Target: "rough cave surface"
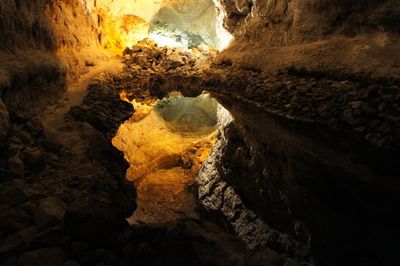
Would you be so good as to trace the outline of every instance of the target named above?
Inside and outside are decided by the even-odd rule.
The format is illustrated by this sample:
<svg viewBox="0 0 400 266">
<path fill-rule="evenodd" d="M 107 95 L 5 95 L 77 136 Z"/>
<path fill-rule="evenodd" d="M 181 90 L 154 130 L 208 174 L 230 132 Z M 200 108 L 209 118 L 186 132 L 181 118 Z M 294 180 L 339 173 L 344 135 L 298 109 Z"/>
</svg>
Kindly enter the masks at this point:
<svg viewBox="0 0 400 266">
<path fill-rule="evenodd" d="M 1 0 L 0 9 L 0 265 L 36 266 L 91 265 L 398 265 L 398 257 L 400 186 L 399 182 L 400 118 L 400 50 L 398 18 L 400 14 L 400 4 L 394 0 L 256 0 L 175 0 L 153 1 L 103 0 Z M 169 97 L 178 92 L 186 97 L 202 97 L 204 91 L 217 100 L 205 109 L 203 103 L 192 113 L 195 100 L 175 101 Z M 156 45 L 165 40 L 187 46 L 193 50 Z M 214 49 L 225 47 L 231 34 L 235 38 L 221 53 Z M 205 128 L 194 134 L 194 129 L 206 124 Z M 153 135 L 160 141 L 152 145 Z M 135 222 L 125 220 L 133 214 Z"/>
</svg>

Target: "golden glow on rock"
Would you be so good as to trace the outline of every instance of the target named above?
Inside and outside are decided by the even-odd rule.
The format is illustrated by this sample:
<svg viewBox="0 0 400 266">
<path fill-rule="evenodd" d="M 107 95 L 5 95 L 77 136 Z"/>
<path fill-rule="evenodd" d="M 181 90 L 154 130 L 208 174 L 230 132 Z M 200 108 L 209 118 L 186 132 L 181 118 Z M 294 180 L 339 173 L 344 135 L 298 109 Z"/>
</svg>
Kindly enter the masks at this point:
<svg viewBox="0 0 400 266">
<path fill-rule="evenodd" d="M 215 142 L 217 125 L 193 125 L 193 115 L 190 114 L 191 108 L 187 108 L 189 104 L 177 105 L 169 110 L 170 103 L 163 100 L 155 106 L 156 101 L 150 101 L 141 103 L 134 100 L 130 101 L 123 91 L 120 98 L 133 104 L 135 108 L 135 114 L 119 128 L 117 134 L 112 141 L 113 145 L 124 152 L 126 160 L 131 164 L 126 176 L 128 180 L 135 182 L 138 194 L 137 200 L 138 208 L 128 220 L 130 224 L 141 223 L 155 223 L 173 221 L 182 216 L 187 217 L 198 218 L 196 198 L 189 188 L 194 183 L 194 175 L 198 173 L 204 161 L 208 157 Z M 174 114 L 182 109 L 186 110 L 178 120 L 174 120 Z M 196 98 L 200 101 L 194 101 L 193 108 L 202 103 L 205 98 Z M 216 109 L 209 111 L 216 114 Z M 160 110 L 160 105 L 165 109 Z M 178 123 L 183 121 L 184 125 Z M 191 125 L 185 126 L 188 122 Z"/>
<path fill-rule="evenodd" d="M 188 43 L 184 41 L 180 42 L 177 41 L 172 38 L 160 34 L 154 33 L 150 33 L 149 38 L 155 41 L 156 42 L 158 46 L 162 47 L 166 46 L 173 47 L 188 47 Z"/>
<path fill-rule="evenodd" d="M 152 112 L 154 105 L 156 105 L 158 101 L 158 100 L 151 99 L 143 102 L 139 102 L 135 99 L 131 100 L 129 100 L 127 93 L 123 90 L 120 94 L 121 101 L 122 100 L 131 103 L 133 106 L 135 111 L 129 121 L 132 122 L 137 122 L 144 119 L 145 118 Z"/>
<path fill-rule="evenodd" d="M 225 29 L 224 24 L 224 19 L 226 16 L 226 12 L 224 8 L 220 2 L 220 0 L 213 0 L 217 10 L 216 26 L 216 30 L 217 34 L 219 40 L 217 49 L 221 50 L 221 51 L 227 48 L 233 40 L 234 38 L 231 33 L 230 33 Z"/>
<path fill-rule="evenodd" d="M 148 37 L 149 26 L 147 22 L 141 18 L 133 15 L 126 15 L 121 19 L 121 23 L 119 28 L 121 41 L 123 46 L 126 47 L 131 47 L 139 41 L 144 39 Z"/>
<path fill-rule="evenodd" d="M 150 173 L 160 169 L 166 169 L 179 166 L 183 163 L 183 155 L 189 160 L 188 153 L 193 153 L 193 149 L 197 150 L 196 146 L 201 151 L 193 156 L 197 162 L 201 164 L 204 159 L 208 156 L 215 138 L 215 128 L 210 131 L 210 129 L 206 129 L 195 132 L 182 132 L 164 120 L 155 112 L 151 106 L 136 103 L 135 115 L 128 121 L 123 124 L 118 131 L 116 136 L 113 140 L 113 145 L 124 152 L 127 160 L 131 166 L 128 171 L 127 178 L 132 181 L 136 181 Z"/>
<path fill-rule="evenodd" d="M 175 27 L 183 32 L 203 37 L 206 43 L 211 47 L 220 50 L 225 48 L 232 41 L 232 36 L 227 32 L 223 26 L 223 21 L 225 13 L 218 0 L 163 0 L 159 1 L 153 0 L 138 0 L 134 1 L 122 0 L 98 0 L 85 2 L 87 11 L 92 17 L 93 22 L 97 24 L 99 29 L 98 37 L 103 47 L 113 50 L 119 51 L 136 44 L 136 42 L 146 38 L 152 38 L 159 46 L 184 47 L 188 47 L 187 40 L 179 40 L 179 38 L 171 38 L 171 32 L 166 32 L 162 30 L 154 33 L 150 30 L 154 22 L 160 21 L 169 25 L 173 28 Z"/>
<path fill-rule="evenodd" d="M 135 114 L 119 128 L 117 134 L 112 141 L 114 146 L 124 152 L 126 160 L 131 164 L 126 176 L 127 179 L 133 181 L 137 189 L 137 209 L 132 216 L 127 219 L 130 224 L 149 224 L 173 221 L 183 217 L 197 219 L 199 215 L 197 207 L 197 198 L 191 190 L 195 177 L 199 172 L 205 160 L 209 157 L 216 140 L 218 127 L 232 120 L 230 113 L 220 105 L 206 92 L 195 98 L 186 98 L 175 91 L 169 94 L 170 98 L 159 100 L 129 100 L 133 97 L 125 92 L 121 92 L 121 99 L 131 103 L 135 108 Z"/>
<path fill-rule="evenodd" d="M 149 26 L 147 22 L 141 18 L 133 15 L 126 15 L 118 17 L 114 17 L 104 11 L 104 10 L 100 9 L 98 11 L 101 17 L 100 22 L 102 30 L 102 39 L 101 41 L 104 47 L 110 49 L 122 50 L 135 44 L 139 41 L 147 37 L 148 35 Z"/>
</svg>

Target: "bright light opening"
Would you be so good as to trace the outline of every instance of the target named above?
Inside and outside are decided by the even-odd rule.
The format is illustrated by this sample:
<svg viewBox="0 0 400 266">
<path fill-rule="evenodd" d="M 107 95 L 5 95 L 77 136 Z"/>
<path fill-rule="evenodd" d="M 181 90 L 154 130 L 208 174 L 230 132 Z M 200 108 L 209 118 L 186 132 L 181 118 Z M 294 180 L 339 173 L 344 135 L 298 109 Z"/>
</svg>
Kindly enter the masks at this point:
<svg viewBox="0 0 400 266">
<path fill-rule="evenodd" d="M 217 14 L 216 25 L 216 29 L 217 35 L 219 39 L 218 43 L 218 47 L 215 47 L 219 50 L 223 50 L 228 47 L 233 40 L 235 38 L 225 29 L 224 24 L 224 19 L 227 15 L 225 10 L 219 0 L 213 0 L 214 3 L 216 8 Z"/>
<path fill-rule="evenodd" d="M 104 46 L 111 48 L 123 49 L 126 47 L 131 47 L 140 41 L 146 38 L 152 39 L 160 46 L 165 46 L 187 48 L 191 49 L 205 46 L 219 50 L 225 49 L 229 45 L 233 38 L 231 34 L 225 29 L 223 24 L 226 13 L 219 1 L 215 0 L 187 0 L 183 1 L 162 1 L 156 5 L 152 5 L 149 10 L 141 8 L 145 1 L 139 1 L 134 4 L 135 8 L 122 8 L 118 10 L 127 13 L 123 14 L 117 12 L 109 13 L 110 10 L 104 9 L 100 10 L 102 24 L 104 29 Z"/>
<path fill-rule="evenodd" d="M 170 37 L 166 36 L 156 33 L 150 33 L 149 38 L 153 40 L 158 44 L 156 45 L 163 47 L 163 46 L 176 47 L 184 47 L 182 48 L 188 47 L 188 42 L 187 40 L 183 40 L 180 42 L 179 42 L 174 39 Z"/>
</svg>

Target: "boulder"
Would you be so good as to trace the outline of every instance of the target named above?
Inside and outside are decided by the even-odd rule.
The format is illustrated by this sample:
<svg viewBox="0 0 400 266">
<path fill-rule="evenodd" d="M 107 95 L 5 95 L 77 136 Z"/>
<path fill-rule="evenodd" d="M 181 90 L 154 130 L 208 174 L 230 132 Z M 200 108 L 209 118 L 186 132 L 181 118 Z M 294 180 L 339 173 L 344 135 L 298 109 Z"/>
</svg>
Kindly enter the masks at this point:
<svg viewBox="0 0 400 266">
<path fill-rule="evenodd" d="M 67 231 L 74 239 L 81 240 L 91 245 L 104 247 L 110 245 L 122 230 L 124 226 L 128 225 L 123 215 L 115 208 L 109 205 L 98 202 L 83 202 L 79 200 L 71 204 L 68 208 L 65 216 L 64 223 L 65 228 Z"/>
<path fill-rule="evenodd" d="M 13 208 L 8 207 L 6 208 L 2 208 L 1 212 L 0 213 L 0 232 L 4 234 L 11 234 L 16 232 L 22 229 L 27 227 L 32 224 L 32 220 L 28 213 L 22 210 L 20 210 Z M 0 237 L 1 239 L 1 235 L 0 233 Z"/>
<path fill-rule="evenodd" d="M 101 261 L 107 264 L 111 265 L 115 265 L 117 261 L 118 258 L 117 257 L 112 251 L 105 249 L 96 249 L 94 253 L 95 256 L 98 261 Z"/>
<path fill-rule="evenodd" d="M 54 197 L 48 197 L 42 201 L 36 209 L 34 213 L 34 221 L 37 227 L 42 230 L 53 226 L 57 225 L 62 222 L 66 209 L 64 202 Z"/>
<path fill-rule="evenodd" d="M 64 236 L 64 233 L 62 229 L 62 226 L 55 226 L 38 233 L 37 236 L 33 240 L 31 244 L 31 248 L 53 247 L 55 246 L 64 247 L 68 247 L 70 244 L 70 240 L 68 237 Z"/>
<path fill-rule="evenodd" d="M 23 163 L 18 154 L 16 154 L 8 159 L 7 163 L 9 171 L 10 176 L 18 178 L 22 178 L 24 175 L 24 170 L 25 168 Z"/>
<path fill-rule="evenodd" d="M 220 54 L 214 59 L 213 64 L 218 65 L 232 65 L 232 59 L 228 56 L 224 54 Z"/>
<path fill-rule="evenodd" d="M 15 206 L 20 204 L 24 202 L 27 198 L 23 190 L 21 190 L 16 182 L 6 182 L 8 183 L 3 183 L 1 187 L 0 188 L 0 202 L 5 205 L 10 206 Z"/>
<path fill-rule="evenodd" d="M 15 234 L 3 239 L 0 243 L 0 258 L 6 258 L 14 254 L 16 254 L 20 253 L 25 249 L 27 248 L 26 244 L 21 236 L 17 234 Z M 0 264 L 3 265 L 5 264 Z"/>
<path fill-rule="evenodd" d="M 71 251 L 72 253 L 75 257 L 78 256 L 83 253 L 87 251 L 89 247 L 87 243 L 80 241 L 73 241 L 71 245 Z"/>
<path fill-rule="evenodd" d="M 130 49 L 132 53 L 136 53 L 142 51 L 143 47 L 144 46 L 138 45 L 133 45 L 131 49 Z"/>
<path fill-rule="evenodd" d="M 135 58 L 136 64 L 137 64 L 142 68 L 146 68 L 150 66 L 150 64 L 148 60 L 145 56 L 141 55 L 140 55 Z"/>
<path fill-rule="evenodd" d="M 181 56 L 179 54 L 175 53 L 170 53 L 172 54 L 169 54 L 166 60 L 166 66 L 168 70 L 170 69 L 174 69 L 180 66 L 184 65 L 184 63 Z"/>
<path fill-rule="evenodd" d="M 18 266 L 18 257 L 12 257 L 3 262 L 2 263 L 1 265 L 4 266 Z"/>
<path fill-rule="evenodd" d="M 0 100 L 0 141 L 4 139 L 7 135 L 10 125 L 9 114 L 7 109 L 5 105 L 1 99 Z"/>
<path fill-rule="evenodd" d="M 40 118 L 36 117 L 35 117 L 31 119 L 25 124 L 25 129 L 31 134 L 36 137 L 38 137 L 43 136 L 44 132 L 44 128 Z"/>
<path fill-rule="evenodd" d="M 0 258 L 8 257 L 11 255 L 17 254 L 21 254 L 22 251 L 27 249 L 29 246 L 32 240 L 36 237 L 37 233 L 37 230 L 34 225 L 21 230 L 15 234 L 9 236 L 0 242 Z"/>
<path fill-rule="evenodd" d="M 40 249 L 33 251 L 24 253 L 19 259 L 19 265 L 30 266 L 63 266 L 67 258 L 67 255 L 65 251 L 60 248 L 42 248 L 44 249 Z"/>
<path fill-rule="evenodd" d="M 39 172 L 45 168 L 46 164 L 42 151 L 39 149 L 26 148 L 23 155 L 24 159 L 24 162 L 29 168 L 30 169 L 36 172 Z"/>
</svg>

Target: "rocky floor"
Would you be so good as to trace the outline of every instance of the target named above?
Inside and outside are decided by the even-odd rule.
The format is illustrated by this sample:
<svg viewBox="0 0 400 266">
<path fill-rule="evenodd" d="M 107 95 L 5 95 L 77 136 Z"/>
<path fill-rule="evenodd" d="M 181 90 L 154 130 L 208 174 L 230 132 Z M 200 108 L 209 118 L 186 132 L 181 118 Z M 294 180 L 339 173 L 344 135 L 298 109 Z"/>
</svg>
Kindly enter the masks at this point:
<svg viewBox="0 0 400 266">
<path fill-rule="evenodd" d="M 128 167 L 122 156 L 110 143 L 122 122 L 130 117 L 133 112 L 132 105 L 120 100 L 120 78 L 107 72 L 107 67 L 100 66 L 84 78 L 69 91 L 66 98 L 49 107 L 38 116 L 28 120 L 15 116 L 11 117 L 10 130 L 1 148 L 0 159 L 0 207 L 1 211 L 0 228 L 0 265 L 18 265 L 22 266 L 49 265 L 248 265 L 282 265 L 285 259 L 276 253 L 265 248 L 258 250 L 248 251 L 243 243 L 222 227 L 199 216 L 175 220 L 164 223 L 159 221 L 155 224 L 142 224 L 129 227 L 125 219 L 131 215 L 136 206 L 136 193 L 134 185 L 125 180 L 125 172 Z M 116 64 L 110 64 L 111 68 L 115 68 Z"/>
</svg>

